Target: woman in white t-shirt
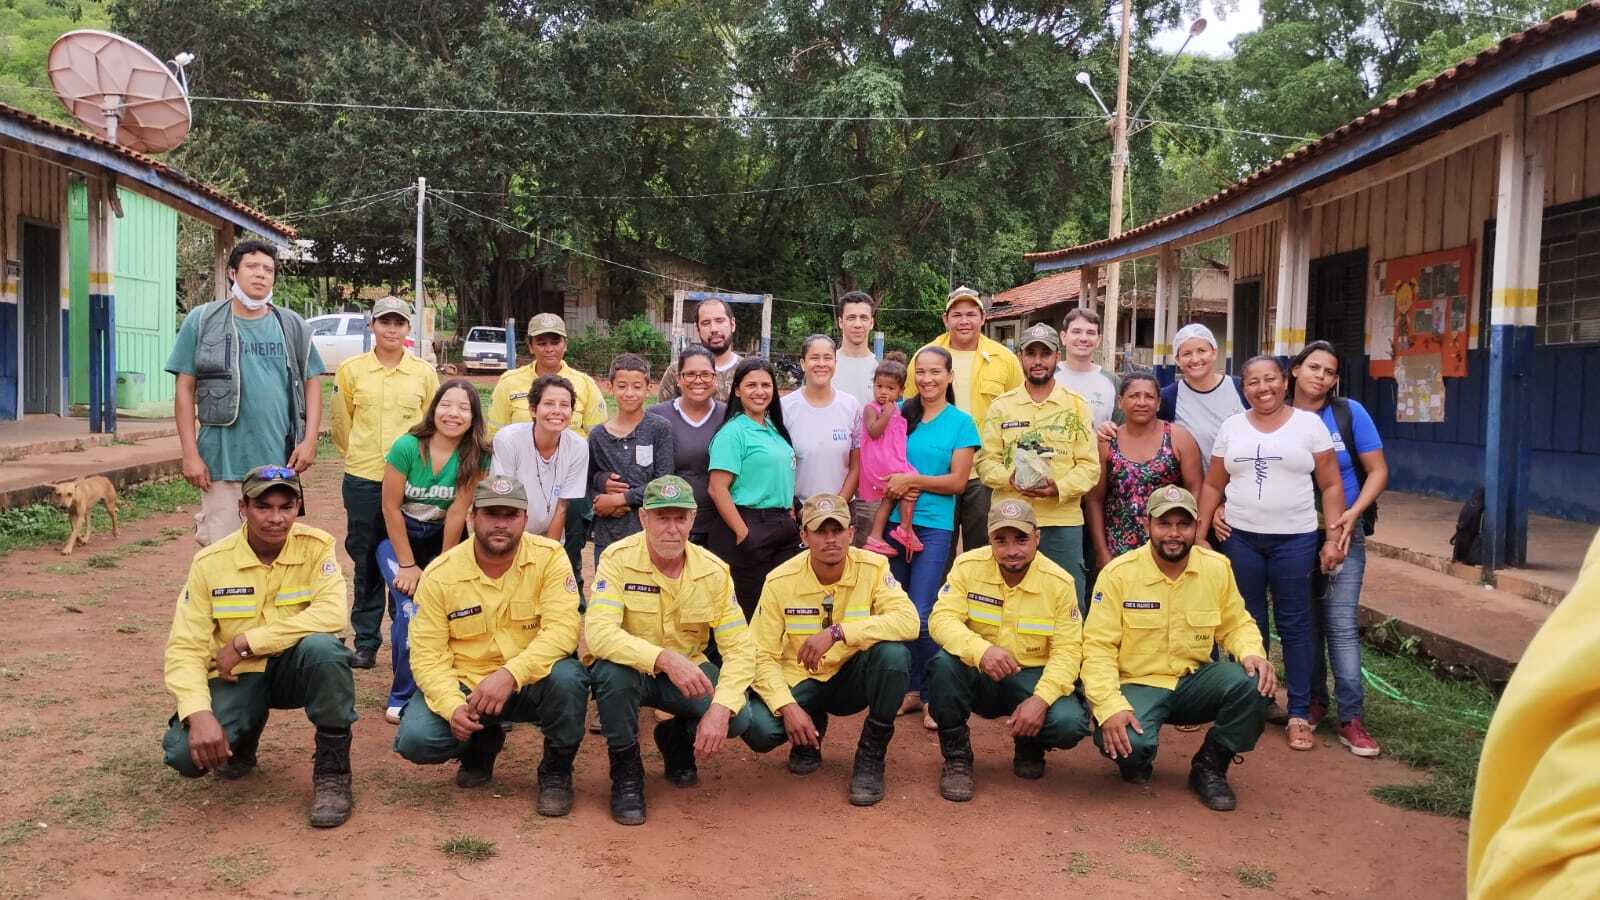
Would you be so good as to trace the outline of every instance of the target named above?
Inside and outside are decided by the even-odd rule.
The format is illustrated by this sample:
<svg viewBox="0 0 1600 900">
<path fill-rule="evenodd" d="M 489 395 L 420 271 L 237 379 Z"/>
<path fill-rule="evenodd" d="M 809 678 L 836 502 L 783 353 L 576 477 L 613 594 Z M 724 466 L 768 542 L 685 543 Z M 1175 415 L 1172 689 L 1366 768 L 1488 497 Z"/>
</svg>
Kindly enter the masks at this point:
<svg viewBox="0 0 1600 900">
<path fill-rule="evenodd" d="M 859 449 L 857 441 L 861 416 L 861 404 L 855 397 L 833 387 L 836 364 L 836 349 L 831 337 L 814 333 L 802 343 L 801 362 L 805 377 L 804 386 L 781 399 L 783 417 L 792 437 L 796 461 L 795 502 L 800 503 L 817 493 L 836 493 L 848 500 L 854 496 L 859 475 Z"/>
<path fill-rule="evenodd" d="M 1264 355 L 1250 359 L 1243 368 L 1243 388 L 1251 408 L 1224 421 L 1217 432 L 1199 504 L 1199 538 L 1204 539 L 1217 507 L 1226 502 L 1226 519 L 1231 531 L 1218 547 L 1229 558 L 1240 591 L 1266 642 L 1270 634 L 1267 601 L 1269 585 L 1274 606 L 1274 622 L 1282 641 L 1289 700 L 1287 739 L 1292 750 L 1311 750 L 1314 744 L 1308 718 L 1313 657 L 1312 574 L 1316 567 L 1328 572 L 1342 560 L 1338 523 L 1346 503 L 1329 430 L 1317 416 L 1286 404 L 1287 374 L 1278 358 Z M 1318 494 L 1322 513 L 1330 524 L 1323 540 L 1319 528 Z"/>
<path fill-rule="evenodd" d="M 566 514 L 569 501 L 586 496 L 589 451 L 587 441 L 569 428 L 575 394 L 572 384 L 564 377 L 545 374 L 536 380 L 530 390 L 529 401 L 533 417 L 531 422 L 515 423 L 501 428 L 494 437 L 491 474 L 515 478 L 523 485 L 528 497 L 526 532 L 544 536 L 561 543 L 565 536 Z"/>
</svg>

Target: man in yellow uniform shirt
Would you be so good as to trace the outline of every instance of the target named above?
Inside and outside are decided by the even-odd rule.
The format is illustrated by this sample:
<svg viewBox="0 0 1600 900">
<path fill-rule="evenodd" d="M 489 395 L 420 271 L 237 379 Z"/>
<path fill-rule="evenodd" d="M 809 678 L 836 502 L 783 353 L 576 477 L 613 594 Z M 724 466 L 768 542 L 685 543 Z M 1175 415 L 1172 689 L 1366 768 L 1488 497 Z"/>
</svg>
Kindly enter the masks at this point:
<svg viewBox="0 0 1600 900">
<path fill-rule="evenodd" d="M 434 367 L 405 350 L 405 341 L 411 332 L 411 308 L 397 297 L 389 296 L 374 302 L 370 327 L 376 341 L 372 350 L 344 361 L 336 372 L 331 418 L 332 441 L 346 461 L 341 493 L 347 517 L 346 550 L 354 563 L 354 596 L 350 622 L 354 631 L 354 668 L 373 668 L 380 646 L 386 591 L 376 557 L 377 547 L 386 537 L 382 508 L 382 485 L 386 456 L 393 442 L 419 422 L 440 384 Z"/>
<path fill-rule="evenodd" d="M 544 733 L 544 753 L 538 768 L 538 813 L 547 816 L 565 816 L 572 806 L 572 764 L 582 738 L 589 683 L 585 669 L 573 655 L 577 645 L 579 620 L 576 582 L 558 544 L 546 538 L 525 533 L 527 499 L 523 486 L 512 478 L 494 477 L 482 480 L 474 492 L 471 540 L 452 547 L 427 567 L 419 584 L 410 632 L 411 667 L 418 691 L 405 706 L 395 739 L 395 751 L 411 762 L 432 765 L 459 758 L 458 787 L 479 787 L 491 781 L 495 760 L 506 740 L 501 720 L 537 723 Z"/>
<path fill-rule="evenodd" d="M 750 626 L 756 650 L 755 698 L 750 701 L 750 726 L 743 738 L 758 753 L 769 752 L 787 741 L 791 746 L 788 768 L 795 775 L 809 775 L 821 766 L 821 743 L 831 715 L 849 715 L 868 710 L 856 751 L 849 795 L 851 804 L 865 806 L 880 802 L 884 793 L 884 759 L 900 704 L 909 684 L 910 652 L 905 643 L 920 633 L 920 618 L 905 591 L 890 574 L 887 558 L 852 546 L 853 532 L 848 502 L 837 494 L 821 493 L 808 498 L 800 512 L 801 537 L 808 549 L 775 568 L 768 576 Z"/>
<path fill-rule="evenodd" d="M 986 313 L 980 295 L 971 287 L 961 286 L 948 293 L 943 320 L 947 330 L 927 345 L 941 347 L 951 354 L 953 364 L 952 383 L 956 406 L 970 416 L 980 429 L 995 398 L 1023 384 L 1024 374 L 1016 356 L 1002 344 L 981 333 Z M 974 548 L 983 545 L 991 492 L 974 467 L 970 480 L 958 499 L 957 520 L 960 526 L 963 547 Z M 905 398 L 913 397 L 917 390 L 914 380 L 908 378 L 904 393 Z"/>
<path fill-rule="evenodd" d="M 1479 766 L 1471 816 L 1467 864 L 1467 895 L 1474 900 L 1517 900 L 1536 897 L 1572 898 L 1593 896 L 1600 883 L 1600 827 L 1594 814 L 1600 807 L 1600 680 L 1594 662 L 1600 654 L 1600 631 L 1594 624 L 1600 616 L 1600 540 L 1598 536 L 1590 547 L 1573 588 L 1526 648 L 1490 723 Z"/>
<path fill-rule="evenodd" d="M 564 359 L 567 348 L 567 332 L 562 318 L 554 314 L 536 314 L 529 322 L 528 347 L 535 360 L 528 365 L 508 370 L 497 379 L 486 415 L 487 439 L 492 441 L 496 432 L 507 424 L 532 421 L 529 398 L 533 383 L 542 375 L 558 375 L 572 383 L 574 394 L 569 429 L 586 439 L 591 429 L 603 424 L 610 416 L 603 392 L 592 377 L 569 366 Z M 585 497 L 570 500 L 567 505 L 564 544 L 569 563 L 581 585 L 583 576 L 582 549 L 588 541 L 593 517 L 591 501 Z"/>
<path fill-rule="evenodd" d="M 637 738 L 640 705 L 653 707 L 674 717 L 656 724 L 653 736 L 663 759 L 668 781 L 682 788 L 698 784 L 696 759 L 719 753 L 726 739 L 740 737 L 749 725 L 745 694 L 755 674 L 755 652 L 742 611 L 736 602 L 729 567 L 709 551 L 688 542 L 697 507 L 691 486 L 682 478 L 668 474 L 647 483 L 638 515 L 644 530 L 611 545 L 600 560 L 585 622 L 586 647 L 593 658 L 590 676 L 611 762 L 613 819 L 624 825 L 644 823 L 643 767 Z M 714 638 L 721 657 L 721 670 L 706 657 L 706 650 Z"/>
<path fill-rule="evenodd" d="M 1085 625 L 1082 676 L 1086 696 L 1099 727 L 1094 742 L 1117 763 L 1125 782 L 1142 783 L 1150 781 L 1160 726 L 1214 723 L 1192 762 L 1188 783 L 1207 807 L 1221 812 L 1235 809 L 1236 798 L 1225 777 L 1234 756 L 1251 751 L 1264 728 L 1266 709 L 1277 687 L 1275 671 L 1267 660 L 1261 636 L 1238 591 L 1228 559 L 1218 553 L 1195 546 L 1197 505 L 1189 491 L 1170 485 L 1154 490 L 1146 505 L 1150 542 L 1116 558 L 1100 573 Z M 1222 648 L 1236 660 L 1212 660 L 1213 646 Z"/>
<path fill-rule="evenodd" d="M 1023 385 L 996 398 L 979 424 L 982 445 L 974 463 L 977 475 L 993 492 L 992 503 L 1012 498 L 1030 504 L 1038 515 L 1039 552 L 1073 576 L 1080 613 L 1084 610 L 1087 579 L 1083 556 L 1083 515 L 1079 499 L 1098 484 L 1100 464 L 1091 408 L 1083 397 L 1058 385 L 1054 377 L 1060 357 L 1060 339 L 1055 328 L 1042 322 L 1024 331 L 1019 350 L 1026 380 Z M 1032 456 L 1027 465 L 1019 469 L 1018 452 Z M 1042 484 L 1029 480 L 1029 475 L 1049 476 Z"/>
<path fill-rule="evenodd" d="M 1007 499 L 992 504 L 988 522 L 990 544 L 957 557 L 929 617 L 929 634 L 943 648 L 930 660 L 927 676 L 930 714 L 938 725 L 943 763 L 939 789 L 945 800 L 968 801 L 974 795 L 973 754 L 967 720 L 973 712 L 986 718 L 1008 717 L 1014 743 L 1013 772 L 1018 777 L 1031 780 L 1043 778 L 1046 750 L 1071 748 L 1091 733 L 1086 713 L 1074 694 L 1081 658 L 1082 624 L 1072 577 L 1039 552 L 1039 530 L 1034 511 L 1021 500 Z"/>
<path fill-rule="evenodd" d="M 349 819 L 352 802 L 349 754 L 355 712 L 350 653 L 337 636 L 347 623 L 344 579 L 337 563 L 331 534 L 297 523 L 303 490 L 292 467 L 263 465 L 248 472 L 241 483 L 243 528 L 198 552 L 177 605 L 165 652 L 164 679 L 178 706 L 163 740 L 165 763 L 187 777 L 198 777 L 209 771 L 229 780 L 246 776 L 256 767 L 259 739 L 271 708 L 303 709 L 315 728 L 310 825 L 333 828 Z"/>
</svg>

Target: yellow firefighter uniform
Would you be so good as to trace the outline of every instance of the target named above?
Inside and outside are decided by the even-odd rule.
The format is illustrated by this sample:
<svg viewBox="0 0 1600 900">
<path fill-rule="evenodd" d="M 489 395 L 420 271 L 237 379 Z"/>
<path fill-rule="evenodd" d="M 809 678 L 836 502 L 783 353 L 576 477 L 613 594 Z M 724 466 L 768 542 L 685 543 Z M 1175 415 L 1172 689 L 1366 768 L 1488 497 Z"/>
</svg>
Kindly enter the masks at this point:
<svg viewBox="0 0 1600 900">
<path fill-rule="evenodd" d="M 335 374 L 335 394 L 331 412 L 331 439 L 345 459 L 345 471 L 354 476 L 372 481 L 382 481 L 386 454 L 395 440 L 419 422 L 440 385 L 434 367 L 407 352 L 397 366 L 389 367 L 379 361 L 374 350 L 344 361 Z"/>
<path fill-rule="evenodd" d="M 491 440 L 498 430 L 508 424 L 531 421 L 530 395 L 532 386 L 538 376 L 533 363 L 505 372 L 496 382 L 486 414 L 487 437 Z M 603 393 L 594 379 L 564 363 L 556 375 L 568 380 L 573 386 L 575 394 L 569 428 L 586 438 L 589 431 L 607 420 L 609 413 Z"/>
<path fill-rule="evenodd" d="M 988 408 L 986 417 L 978 420 L 982 444 L 974 462 L 977 476 L 993 491 L 991 503 L 997 504 L 1007 499 L 1019 500 L 1033 506 L 1039 527 L 1081 526 L 1084 522 L 1080 500 L 1099 480 L 1100 464 L 1091 408 L 1081 396 L 1057 385 L 1043 402 L 1034 402 L 1023 386 L 999 395 Z M 1058 497 L 1025 497 L 1010 485 L 1017 443 L 1026 439 L 1037 441 L 1054 452 L 1049 462 Z"/>
</svg>

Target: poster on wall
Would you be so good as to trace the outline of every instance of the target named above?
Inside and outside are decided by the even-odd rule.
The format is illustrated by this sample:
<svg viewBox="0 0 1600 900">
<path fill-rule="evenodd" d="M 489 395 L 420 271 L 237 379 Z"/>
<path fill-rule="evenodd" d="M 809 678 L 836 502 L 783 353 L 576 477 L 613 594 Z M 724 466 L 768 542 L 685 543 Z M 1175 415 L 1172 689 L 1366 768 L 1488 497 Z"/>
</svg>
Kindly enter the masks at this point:
<svg viewBox="0 0 1600 900">
<path fill-rule="evenodd" d="M 1469 245 L 1380 262 L 1369 339 L 1370 372 L 1373 377 L 1399 377 L 1398 363 L 1412 356 L 1426 358 L 1415 369 L 1419 378 L 1436 360 L 1441 377 L 1465 377 L 1472 302 L 1473 247 Z M 1442 421 L 1431 419 L 1418 419 L 1412 421 Z M 1442 385 L 1440 407 L 1442 416 Z"/>
<path fill-rule="evenodd" d="M 1442 359 L 1439 353 L 1425 354 L 1410 354 L 1402 357 L 1394 363 L 1397 386 L 1396 421 L 1408 423 L 1436 423 L 1444 421 L 1444 406 L 1445 396 Z"/>
</svg>

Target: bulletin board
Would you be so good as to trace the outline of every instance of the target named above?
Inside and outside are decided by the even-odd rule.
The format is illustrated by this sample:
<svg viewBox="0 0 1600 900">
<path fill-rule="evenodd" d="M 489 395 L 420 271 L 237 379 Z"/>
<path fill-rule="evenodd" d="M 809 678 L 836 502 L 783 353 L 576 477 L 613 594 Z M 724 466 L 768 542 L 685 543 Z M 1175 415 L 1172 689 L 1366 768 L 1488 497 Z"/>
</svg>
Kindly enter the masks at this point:
<svg viewBox="0 0 1600 900">
<path fill-rule="evenodd" d="M 1470 328 L 1474 247 L 1469 245 L 1377 263 L 1377 286 L 1367 320 L 1373 325 L 1368 337 L 1369 373 L 1374 377 L 1396 377 L 1398 361 L 1409 360 L 1409 370 L 1429 373 L 1434 378 L 1466 376 Z"/>
</svg>

